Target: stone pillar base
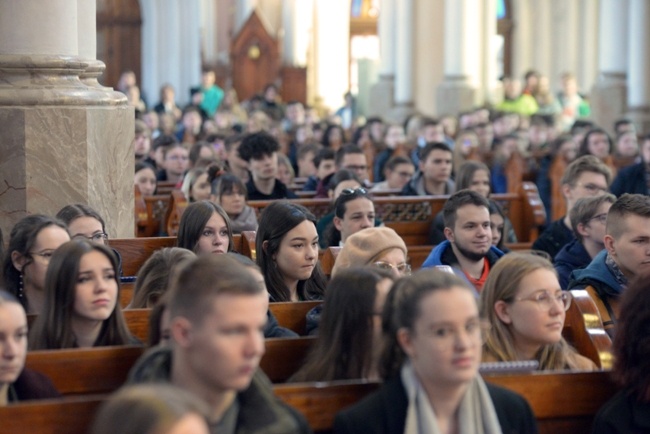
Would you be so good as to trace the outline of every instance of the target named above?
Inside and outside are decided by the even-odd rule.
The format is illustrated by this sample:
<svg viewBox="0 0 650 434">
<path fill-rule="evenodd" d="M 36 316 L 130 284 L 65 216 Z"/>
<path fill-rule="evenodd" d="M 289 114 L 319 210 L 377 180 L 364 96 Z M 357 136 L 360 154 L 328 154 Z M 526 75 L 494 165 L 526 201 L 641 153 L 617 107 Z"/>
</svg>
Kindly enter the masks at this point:
<svg viewBox="0 0 650 434">
<path fill-rule="evenodd" d="M 646 106 L 642 107 L 630 107 L 625 114 L 625 118 L 630 119 L 636 126 L 637 130 L 640 134 L 644 134 L 645 132 L 650 131 L 650 106 Z"/>
<path fill-rule="evenodd" d="M 114 237 L 134 237 L 134 215 L 133 178 L 134 162 L 132 142 L 134 131 L 134 119 L 133 108 L 128 106 L 124 95 L 96 87 L 89 87 L 78 78 L 88 65 L 76 59 L 25 57 L 19 59 L 0 55 L 0 225 L 6 235 L 16 222 L 26 215 L 38 213 L 53 215 L 66 204 L 85 203 L 96 209 L 105 219 L 109 236 Z"/>
<path fill-rule="evenodd" d="M 627 96 L 626 75 L 623 73 L 601 73 L 591 92 L 590 99 L 590 104 L 592 112 L 591 116 L 594 122 L 600 127 L 606 130 L 611 136 L 614 132 L 613 125 L 616 120 L 623 117 L 627 108 Z"/>
<path fill-rule="evenodd" d="M 368 117 L 375 116 L 382 116 L 389 112 L 394 107 L 394 76 L 380 76 L 379 81 L 371 87 L 368 102 Z"/>
<path fill-rule="evenodd" d="M 402 104 L 397 104 L 391 109 L 388 112 L 386 120 L 392 123 L 402 125 L 407 118 L 408 117 L 416 113 L 417 111 L 415 108 L 413 103 L 400 103 Z"/>
<path fill-rule="evenodd" d="M 437 89 L 436 102 L 438 113 L 447 113 L 456 114 L 460 112 L 469 110 L 475 107 L 480 103 L 477 99 L 479 94 L 477 88 L 473 86 L 468 82 L 467 77 L 453 77 L 447 76 Z"/>
</svg>

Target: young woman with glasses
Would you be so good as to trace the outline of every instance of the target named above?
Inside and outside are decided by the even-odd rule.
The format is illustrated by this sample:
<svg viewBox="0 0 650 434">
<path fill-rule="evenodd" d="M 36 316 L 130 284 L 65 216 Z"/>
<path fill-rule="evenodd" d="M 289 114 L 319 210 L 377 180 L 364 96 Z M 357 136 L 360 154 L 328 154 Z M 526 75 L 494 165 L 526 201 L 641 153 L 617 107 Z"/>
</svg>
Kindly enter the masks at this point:
<svg viewBox="0 0 650 434">
<path fill-rule="evenodd" d="M 43 215 L 30 215 L 20 220 L 12 229 L 8 246 L 3 261 L 3 272 L 4 284 L 7 291 L 18 299 L 28 314 L 36 314 L 41 312 L 44 300 L 45 275 L 53 252 L 60 246 L 71 239 L 64 223 L 57 219 Z"/>
<path fill-rule="evenodd" d="M 92 242 L 104 245 L 108 245 L 109 238 L 104 220 L 99 213 L 89 206 L 84 204 L 72 204 L 64 207 L 57 213 L 56 217 L 65 223 L 72 239 L 86 239 Z M 118 270 L 119 276 L 123 276 L 122 269 L 122 259 L 120 254 L 117 250 L 112 249 L 113 253 L 116 257 L 118 261 Z"/>
<path fill-rule="evenodd" d="M 370 267 L 382 269 L 390 272 L 397 278 L 410 274 L 411 268 L 407 261 L 407 249 L 403 240 L 393 229 L 385 227 L 377 227 L 364 229 L 350 236 L 339 253 L 332 271 L 332 278 L 341 270 L 353 267 Z"/>
<path fill-rule="evenodd" d="M 384 346 L 381 359 L 380 372 L 384 382 L 380 389 L 357 404 L 336 416 L 333 432 L 337 434 L 359 433 L 468 433 L 472 432 L 495 433 L 536 433 L 537 429 L 533 413 L 525 400 L 513 392 L 485 383 L 478 373 L 480 363 L 484 328 L 479 316 L 474 291 L 467 282 L 452 274 L 430 269 L 426 269 L 397 281 L 389 293 L 383 310 L 382 323 Z"/>
<path fill-rule="evenodd" d="M 562 335 L 566 312 L 571 302 L 571 294 L 561 289 L 556 272 L 551 263 L 543 257 L 528 253 L 511 253 L 501 258 L 491 271 L 480 295 L 480 315 L 491 324 L 484 347 L 483 361 L 513 361 L 534 360 L 539 361 L 539 370 L 593 370 L 598 369 L 593 361 L 577 353 L 564 339 Z"/>
</svg>

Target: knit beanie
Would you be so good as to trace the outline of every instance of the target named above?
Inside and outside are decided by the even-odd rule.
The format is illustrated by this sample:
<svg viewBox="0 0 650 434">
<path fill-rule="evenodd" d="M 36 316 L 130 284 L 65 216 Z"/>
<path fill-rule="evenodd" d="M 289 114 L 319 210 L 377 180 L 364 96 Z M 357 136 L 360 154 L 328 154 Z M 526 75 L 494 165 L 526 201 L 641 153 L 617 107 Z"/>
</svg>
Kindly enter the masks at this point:
<svg viewBox="0 0 650 434">
<path fill-rule="evenodd" d="M 400 248 L 407 256 L 407 249 L 405 244 L 401 237 L 392 228 L 384 227 L 372 227 L 360 231 L 347 238 L 336 259 L 335 265 L 332 270 L 332 278 L 336 274 L 338 270 L 354 267 L 362 267 L 370 264 L 371 260 L 380 253 L 386 250 L 394 248 Z"/>
</svg>

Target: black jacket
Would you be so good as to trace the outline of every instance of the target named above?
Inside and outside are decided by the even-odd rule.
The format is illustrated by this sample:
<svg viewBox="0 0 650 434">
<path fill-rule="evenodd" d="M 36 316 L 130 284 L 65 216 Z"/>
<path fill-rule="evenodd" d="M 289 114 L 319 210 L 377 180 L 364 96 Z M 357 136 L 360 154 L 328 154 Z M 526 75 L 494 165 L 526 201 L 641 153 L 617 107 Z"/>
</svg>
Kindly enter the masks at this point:
<svg viewBox="0 0 650 434">
<path fill-rule="evenodd" d="M 611 192 L 618 197 L 625 193 L 646 195 L 649 193 L 646 183 L 646 170 L 645 163 L 642 162 L 637 164 L 621 169 L 610 187 Z"/>
<path fill-rule="evenodd" d="M 397 376 L 383 385 L 380 389 L 353 406 L 339 413 L 335 418 L 333 433 L 338 434 L 403 434 L 405 425 L 408 401 L 400 376 Z M 487 383 L 487 387 L 495 408 L 503 434 L 534 434 L 538 432 L 536 422 L 531 409 L 526 400 L 514 392 Z"/>
</svg>

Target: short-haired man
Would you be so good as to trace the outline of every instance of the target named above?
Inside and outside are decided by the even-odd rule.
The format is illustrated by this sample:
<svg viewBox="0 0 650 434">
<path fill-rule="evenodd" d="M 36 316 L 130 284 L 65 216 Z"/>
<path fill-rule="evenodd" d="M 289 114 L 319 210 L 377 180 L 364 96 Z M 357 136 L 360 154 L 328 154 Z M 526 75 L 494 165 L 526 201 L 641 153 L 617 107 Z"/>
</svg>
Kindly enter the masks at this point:
<svg viewBox="0 0 650 434">
<path fill-rule="evenodd" d="M 551 223 L 532 245 L 532 249 L 544 251 L 554 258 L 563 246 L 569 243 L 575 238 L 571 228 L 571 223 L 569 214 L 578 199 L 583 197 L 598 196 L 608 192 L 608 187 L 611 181 L 611 171 L 600 159 L 592 155 L 585 155 L 573 161 L 567 168 L 561 180 L 561 189 L 567 205 L 567 215 Z"/>
<path fill-rule="evenodd" d="M 587 267 L 594 257 L 604 249 L 604 240 L 607 214 L 612 204 L 616 201 L 616 197 L 610 193 L 599 196 L 578 199 L 569 214 L 573 231 L 576 238 L 561 249 L 554 259 L 554 266 L 557 272 L 561 288 L 567 289 L 571 272 L 575 270 Z"/>
<path fill-rule="evenodd" d="M 481 291 L 490 270 L 503 253 L 491 244 L 492 237 L 490 224 L 489 203 L 486 198 L 471 190 L 461 190 L 452 195 L 445 204 L 443 208 L 443 215 L 445 226 L 444 232 L 447 239 L 434 248 L 423 264 L 422 268 L 444 265 L 451 266 L 455 273 L 469 281 L 477 290 Z"/>
<path fill-rule="evenodd" d="M 428 195 L 448 195 L 454 193 L 455 189 L 455 182 L 451 180 L 452 166 L 452 151 L 445 143 L 435 142 L 426 144 L 426 146 L 420 150 L 420 160 L 418 164 L 418 170 L 409 183 L 402 189 L 401 195 L 405 196 Z"/>
<path fill-rule="evenodd" d="M 390 190 L 401 190 L 406 186 L 413 176 L 415 171 L 415 167 L 410 159 L 404 156 L 397 155 L 390 158 L 386 163 L 384 170 L 386 180 L 375 184 L 370 191 L 374 192 Z"/>
<path fill-rule="evenodd" d="M 368 166 L 366 157 L 363 151 L 359 146 L 352 144 L 348 144 L 342 146 L 336 153 L 336 170 L 346 169 L 351 171 L 366 185 L 368 178 Z"/>
<path fill-rule="evenodd" d="M 621 296 L 627 287 L 634 279 L 649 276 L 650 270 L 650 197 L 645 195 L 631 194 L 623 194 L 611 207 L 607 215 L 606 234 L 604 238 L 605 250 L 598 254 L 585 269 L 572 272 L 569 289 L 586 289 L 597 305 L 605 330 L 612 335 L 619 313 Z"/>
<path fill-rule="evenodd" d="M 259 362 L 265 350 L 263 332 L 267 319 L 268 295 L 244 265 L 225 255 L 208 255 L 193 260 L 182 269 L 172 287 L 169 299 L 171 346 L 159 346 L 142 356 L 129 375 L 130 383 L 168 382 L 192 393 L 206 402 L 210 410 L 208 420 L 212 433 L 311 432 L 305 421 L 300 414 L 274 396 L 269 380 L 259 369 Z"/>
<path fill-rule="evenodd" d="M 418 128 L 417 144 L 416 148 L 412 150 L 410 156 L 415 165 L 419 165 L 420 160 L 422 157 L 422 150 L 428 143 L 443 143 L 447 144 L 442 123 L 436 119 L 428 117 L 424 117 L 421 121 L 419 129 Z"/>
<path fill-rule="evenodd" d="M 279 150 L 279 145 L 276 139 L 267 133 L 263 132 L 249 134 L 243 138 L 238 150 L 239 156 L 248 163 L 251 176 L 251 180 L 246 184 L 249 200 L 294 199 L 298 196 L 284 184 L 276 178 L 278 173 L 278 160 L 277 153 Z"/>
<path fill-rule="evenodd" d="M 326 190 L 327 186 L 322 185 L 325 179 L 326 179 L 336 171 L 335 158 L 335 151 L 330 148 L 324 147 L 319 149 L 314 158 L 313 163 L 316 169 L 315 175 L 309 177 L 303 187 L 303 191 L 313 191 Z"/>
</svg>

